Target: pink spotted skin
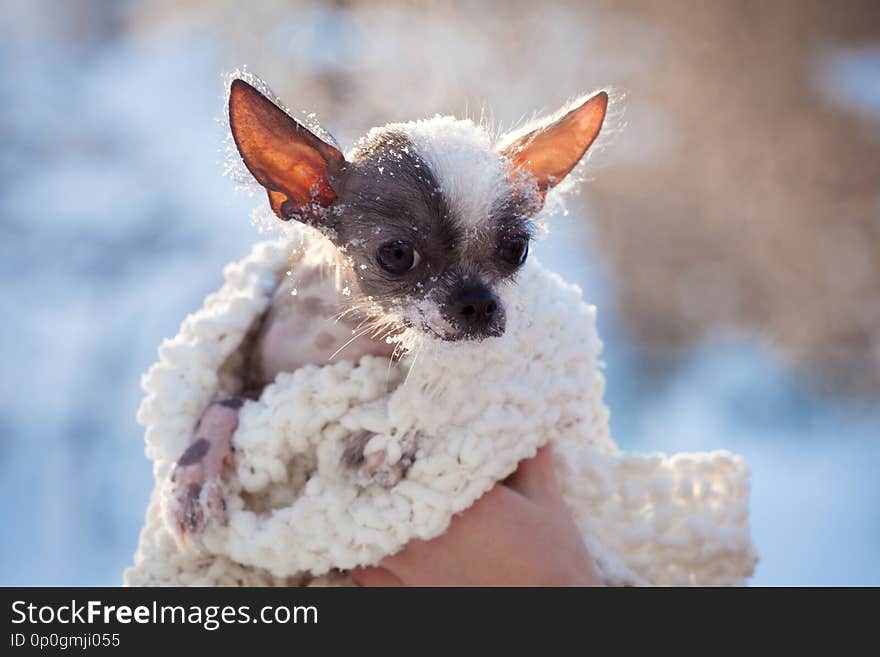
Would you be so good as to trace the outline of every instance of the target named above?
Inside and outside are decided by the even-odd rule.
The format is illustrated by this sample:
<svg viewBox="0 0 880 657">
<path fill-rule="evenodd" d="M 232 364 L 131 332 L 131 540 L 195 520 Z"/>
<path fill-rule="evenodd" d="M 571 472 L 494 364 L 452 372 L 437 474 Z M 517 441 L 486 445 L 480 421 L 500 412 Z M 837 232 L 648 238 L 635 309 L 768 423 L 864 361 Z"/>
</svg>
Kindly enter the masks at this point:
<svg viewBox="0 0 880 657">
<path fill-rule="evenodd" d="M 366 355 L 391 358 L 394 345 L 367 335 L 357 336 L 354 322 L 338 318 L 345 301 L 337 291 L 334 278 L 326 269 L 299 265 L 283 278 L 245 359 L 247 364 L 248 396 L 255 396 L 281 372 L 292 372 L 308 364 L 322 365 L 342 359 L 356 361 Z M 182 544 L 198 543 L 201 533 L 211 524 L 223 525 L 226 521 L 226 507 L 223 494 L 223 481 L 234 465 L 233 437 L 238 425 L 238 411 L 244 400 L 243 396 L 219 400 L 209 405 L 196 425 L 192 441 L 175 465 L 172 476 L 171 515 L 178 542 Z M 362 482 L 394 486 L 405 475 L 405 464 L 384 465 L 384 453 L 375 453 L 364 459 L 362 451 L 368 437 L 360 436 L 354 443 L 356 452 L 348 464 Z"/>
<path fill-rule="evenodd" d="M 337 319 L 345 308 L 345 299 L 336 289 L 335 277 L 325 269 L 314 267 L 306 268 L 302 265 L 283 280 L 277 291 L 253 349 L 250 368 L 258 375 L 260 385 L 270 382 L 281 372 L 291 372 L 309 364 L 322 365 L 342 359 L 356 361 L 366 355 L 390 357 L 394 347 L 383 340 L 374 339 L 368 334 L 356 338 L 358 323 L 347 316 Z"/>
</svg>

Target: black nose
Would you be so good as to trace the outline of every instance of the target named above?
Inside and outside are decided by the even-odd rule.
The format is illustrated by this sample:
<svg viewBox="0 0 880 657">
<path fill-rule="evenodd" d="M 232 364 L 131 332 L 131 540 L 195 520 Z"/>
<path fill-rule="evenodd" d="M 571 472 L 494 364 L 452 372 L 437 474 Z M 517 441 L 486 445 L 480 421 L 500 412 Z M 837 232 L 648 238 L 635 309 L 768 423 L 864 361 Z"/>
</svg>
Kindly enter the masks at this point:
<svg viewBox="0 0 880 657">
<path fill-rule="evenodd" d="M 453 310 L 456 317 L 466 325 L 479 326 L 488 324 L 498 310 L 498 300 L 486 286 L 470 286 L 458 293 L 453 304 Z"/>
</svg>

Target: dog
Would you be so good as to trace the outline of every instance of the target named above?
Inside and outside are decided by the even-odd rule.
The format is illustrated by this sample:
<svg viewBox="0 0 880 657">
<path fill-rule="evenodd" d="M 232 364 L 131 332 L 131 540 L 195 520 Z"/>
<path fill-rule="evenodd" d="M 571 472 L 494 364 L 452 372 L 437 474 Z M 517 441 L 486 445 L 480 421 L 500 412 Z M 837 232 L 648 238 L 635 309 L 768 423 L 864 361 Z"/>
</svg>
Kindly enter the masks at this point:
<svg viewBox="0 0 880 657">
<path fill-rule="evenodd" d="M 223 522 L 225 513 L 221 479 L 234 462 L 233 436 L 238 424 L 238 411 L 246 398 L 256 398 L 279 372 L 291 372 L 307 364 L 325 364 L 336 351 L 355 362 L 366 355 L 397 357 L 393 336 L 405 327 L 415 328 L 433 339 L 448 341 L 493 339 L 505 332 L 505 310 L 497 290 L 515 282 L 517 272 L 526 260 L 535 228 L 534 220 L 543 207 L 546 194 L 576 167 L 598 136 L 606 116 L 609 95 L 604 91 L 583 96 L 557 111 L 495 140 L 481 124 L 445 116 L 373 128 L 345 156 L 331 137 L 318 128 L 309 129 L 248 81 L 238 78 L 231 81 L 228 106 L 229 122 L 234 144 L 247 170 L 268 194 L 269 206 L 280 221 L 300 221 L 323 233 L 334 248 L 332 274 L 296 258 L 246 348 L 244 382 L 240 395 L 212 402 L 195 427 L 194 438 L 172 469 L 174 516 L 181 542 L 197 536 L 210 521 Z M 369 433 L 350 436 L 340 464 L 368 483 L 392 487 L 405 476 L 415 454 L 417 438 L 398 460 L 390 464 L 382 451 L 363 456 Z"/>
</svg>

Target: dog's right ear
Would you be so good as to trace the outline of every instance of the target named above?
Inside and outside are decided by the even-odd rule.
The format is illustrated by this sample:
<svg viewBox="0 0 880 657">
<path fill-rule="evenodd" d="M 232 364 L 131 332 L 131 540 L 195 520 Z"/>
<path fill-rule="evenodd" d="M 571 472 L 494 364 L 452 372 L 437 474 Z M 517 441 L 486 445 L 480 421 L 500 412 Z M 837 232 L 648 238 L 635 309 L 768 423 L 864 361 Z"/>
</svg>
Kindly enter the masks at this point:
<svg viewBox="0 0 880 657">
<path fill-rule="evenodd" d="M 318 226 L 327 213 L 323 211 L 334 202 L 338 195 L 334 188 L 339 182 L 345 166 L 345 158 L 338 149 L 322 140 L 283 111 L 251 85 L 240 79 L 234 79 L 231 84 L 229 99 L 229 121 L 234 141 L 247 169 L 267 191 L 272 209 L 281 220 L 295 219 Z"/>
</svg>

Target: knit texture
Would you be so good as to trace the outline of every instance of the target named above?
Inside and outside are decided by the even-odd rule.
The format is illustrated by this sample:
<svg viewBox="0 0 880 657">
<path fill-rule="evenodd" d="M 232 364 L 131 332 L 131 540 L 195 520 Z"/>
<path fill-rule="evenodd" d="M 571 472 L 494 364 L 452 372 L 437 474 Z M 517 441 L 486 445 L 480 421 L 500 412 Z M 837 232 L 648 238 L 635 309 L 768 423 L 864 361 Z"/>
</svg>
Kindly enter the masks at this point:
<svg viewBox="0 0 880 657">
<path fill-rule="evenodd" d="M 235 437 L 235 469 L 224 483 L 229 524 L 207 529 L 201 549 L 179 548 L 166 524 L 169 476 L 174 463 L 191 440 L 194 424 L 211 400 L 236 391 L 241 342 L 267 307 L 285 269 L 293 241 L 312 241 L 317 253 L 324 238 L 303 227 L 286 236 L 256 245 L 248 257 L 225 268 L 225 285 L 182 323 L 178 336 L 160 345 L 159 360 L 141 381 L 146 394 L 137 417 L 146 430 L 146 454 L 154 463 L 155 486 L 134 563 L 123 575 L 126 585 L 285 585 L 346 583 L 344 569 L 376 563 L 414 538 L 429 539 L 443 533 L 450 521 L 548 441 L 553 442 L 561 488 L 601 574 L 609 584 L 656 585 L 742 585 L 757 562 L 748 529 L 749 471 L 740 457 L 724 452 L 667 455 L 623 454 L 610 439 L 594 307 L 583 302 L 581 292 L 530 258 L 514 283 L 500 292 L 508 314 L 505 335 L 480 342 L 442 342 L 408 329 L 401 338 L 409 354 L 398 363 L 369 356 L 356 363 L 343 360 L 279 375 L 258 400 L 244 403 Z M 383 450 L 392 463 L 414 442 L 417 446 L 415 460 L 402 481 L 390 488 L 362 479 L 340 463 L 346 436 L 365 430 L 375 434 L 365 452 Z"/>
</svg>

